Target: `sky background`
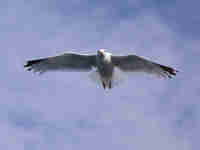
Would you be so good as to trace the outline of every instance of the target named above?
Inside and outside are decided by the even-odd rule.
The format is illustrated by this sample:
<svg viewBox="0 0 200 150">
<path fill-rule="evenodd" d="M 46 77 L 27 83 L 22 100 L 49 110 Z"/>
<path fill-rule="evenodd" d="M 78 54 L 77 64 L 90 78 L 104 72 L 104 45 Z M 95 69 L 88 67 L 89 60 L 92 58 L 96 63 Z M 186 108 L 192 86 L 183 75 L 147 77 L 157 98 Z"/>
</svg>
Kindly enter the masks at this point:
<svg viewBox="0 0 200 150">
<path fill-rule="evenodd" d="M 108 0 L 70 0 L 66 1 L 48 0 L 30 0 L 26 1 L 20 0 L 14 1 L 13 0 L 0 1 L 0 47 L 1 51 L 0 60 L 1 73 L 0 84 L 1 97 L 0 102 L 0 148 L 4 150 L 57 150 L 103 150 L 161 150 L 198 150 L 200 146 L 200 85 L 199 68 L 200 44 L 200 14 L 199 9 L 200 1 L 194 0 L 187 1 L 183 0 L 126 0 L 120 1 Z M 180 72 L 173 80 L 158 79 L 151 76 L 141 76 L 135 75 L 126 82 L 108 92 L 89 81 L 87 73 L 74 73 L 64 72 L 49 73 L 39 76 L 24 70 L 23 65 L 26 60 L 36 58 L 56 55 L 68 51 L 87 53 L 95 53 L 99 48 L 104 48 L 115 54 L 127 54 L 131 53 L 146 57 L 157 62 L 177 68 Z"/>
</svg>

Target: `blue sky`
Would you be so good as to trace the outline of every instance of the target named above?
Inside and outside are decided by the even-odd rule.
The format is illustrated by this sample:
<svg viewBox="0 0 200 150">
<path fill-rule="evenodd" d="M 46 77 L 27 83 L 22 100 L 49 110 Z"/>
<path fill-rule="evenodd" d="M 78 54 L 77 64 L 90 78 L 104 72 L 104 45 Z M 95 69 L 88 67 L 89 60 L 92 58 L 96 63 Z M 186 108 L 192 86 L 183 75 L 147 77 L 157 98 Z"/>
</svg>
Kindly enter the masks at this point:
<svg viewBox="0 0 200 150">
<path fill-rule="evenodd" d="M 1 149 L 9 150 L 13 149 L 20 150 L 39 150 L 44 149 L 53 150 L 58 149 L 62 150 L 67 149 L 104 149 L 127 150 L 132 149 L 195 150 L 199 148 L 200 114 L 200 95 L 199 60 L 200 52 L 199 48 L 200 32 L 199 28 L 200 24 L 199 6 L 200 2 L 194 0 L 188 1 L 178 0 L 174 1 L 154 0 L 147 1 L 141 0 L 107 1 L 85 0 L 51 1 L 45 0 L 25 1 L 21 0 L 15 1 L 8 0 L 0 2 L 0 37 L 1 45 L 0 65 L 2 69 L 0 83 L 1 98 L 0 105 L 0 126 L 1 138 L 0 145 Z M 23 65 L 27 59 L 56 55 L 68 51 L 87 53 L 94 53 L 101 48 L 105 48 L 116 54 L 125 54 L 132 53 L 146 57 L 160 63 L 172 66 L 180 70 L 178 76 L 171 80 L 158 79 L 151 76 L 141 76 L 135 75 L 126 82 L 108 92 L 89 82 L 87 73 L 73 73 L 65 72 L 47 73 L 42 76 L 38 76 L 24 70 Z"/>
</svg>

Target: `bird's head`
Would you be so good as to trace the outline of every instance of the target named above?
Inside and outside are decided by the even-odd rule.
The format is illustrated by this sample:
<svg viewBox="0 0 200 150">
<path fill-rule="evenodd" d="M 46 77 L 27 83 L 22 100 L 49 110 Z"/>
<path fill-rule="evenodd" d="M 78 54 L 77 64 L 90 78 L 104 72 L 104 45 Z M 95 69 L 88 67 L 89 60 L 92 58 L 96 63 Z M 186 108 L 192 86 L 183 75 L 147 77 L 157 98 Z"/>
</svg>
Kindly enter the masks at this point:
<svg viewBox="0 0 200 150">
<path fill-rule="evenodd" d="M 100 49 L 99 51 L 98 49 L 97 56 L 98 56 L 100 60 L 108 62 L 112 61 L 111 60 L 111 53 L 105 52 L 105 49 Z"/>
<path fill-rule="evenodd" d="M 103 49 L 101 49 L 97 51 L 97 55 L 101 58 L 104 57 L 105 53 L 105 50 Z"/>
</svg>

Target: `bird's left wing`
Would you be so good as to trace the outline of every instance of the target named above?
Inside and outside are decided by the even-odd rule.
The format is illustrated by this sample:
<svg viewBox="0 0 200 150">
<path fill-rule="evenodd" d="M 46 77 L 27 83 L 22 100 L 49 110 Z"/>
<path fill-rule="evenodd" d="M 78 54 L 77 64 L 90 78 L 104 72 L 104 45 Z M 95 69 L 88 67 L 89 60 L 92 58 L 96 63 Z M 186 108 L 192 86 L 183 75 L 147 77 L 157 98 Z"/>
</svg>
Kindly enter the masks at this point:
<svg viewBox="0 0 200 150">
<path fill-rule="evenodd" d="M 24 67 L 28 69 L 28 71 L 34 70 L 32 71 L 37 72 L 38 72 L 42 73 L 48 71 L 61 71 L 59 70 L 68 71 L 88 71 L 92 69 L 92 67 L 95 67 L 96 65 L 96 55 L 86 55 L 74 53 L 64 53 L 64 54 L 52 57 L 43 58 L 39 59 L 31 60 L 27 61 Z"/>
<path fill-rule="evenodd" d="M 163 65 L 153 62 L 141 57 L 134 55 L 128 55 L 126 56 L 113 56 L 111 57 L 112 61 L 112 63 L 122 71 L 125 72 L 143 72 L 151 74 L 155 74 L 162 77 L 167 77 L 172 78 L 170 77 L 175 76 L 178 71 L 171 67 Z"/>
</svg>

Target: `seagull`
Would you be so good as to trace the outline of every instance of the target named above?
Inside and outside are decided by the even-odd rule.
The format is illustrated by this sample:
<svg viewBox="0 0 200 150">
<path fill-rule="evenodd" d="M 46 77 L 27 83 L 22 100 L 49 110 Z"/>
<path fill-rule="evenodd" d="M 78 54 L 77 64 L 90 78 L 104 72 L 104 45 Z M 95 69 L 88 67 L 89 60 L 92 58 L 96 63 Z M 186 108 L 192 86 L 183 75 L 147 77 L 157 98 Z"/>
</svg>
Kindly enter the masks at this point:
<svg viewBox="0 0 200 150">
<path fill-rule="evenodd" d="M 97 54 L 81 54 L 77 53 L 69 52 L 59 55 L 51 57 L 42 58 L 38 59 L 28 60 L 24 66 L 29 71 L 37 72 L 41 74 L 42 73 L 50 71 L 76 71 L 88 72 L 94 70 L 92 75 L 93 79 L 98 80 L 104 89 L 111 89 L 118 78 L 117 74 L 117 70 L 126 74 L 127 73 L 143 72 L 145 73 L 157 75 L 159 77 L 167 78 L 171 78 L 176 75 L 178 71 L 171 67 L 159 64 L 142 57 L 133 54 L 127 55 L 113 55 L 104 49 L 97 50 Z"/>
</svg>

